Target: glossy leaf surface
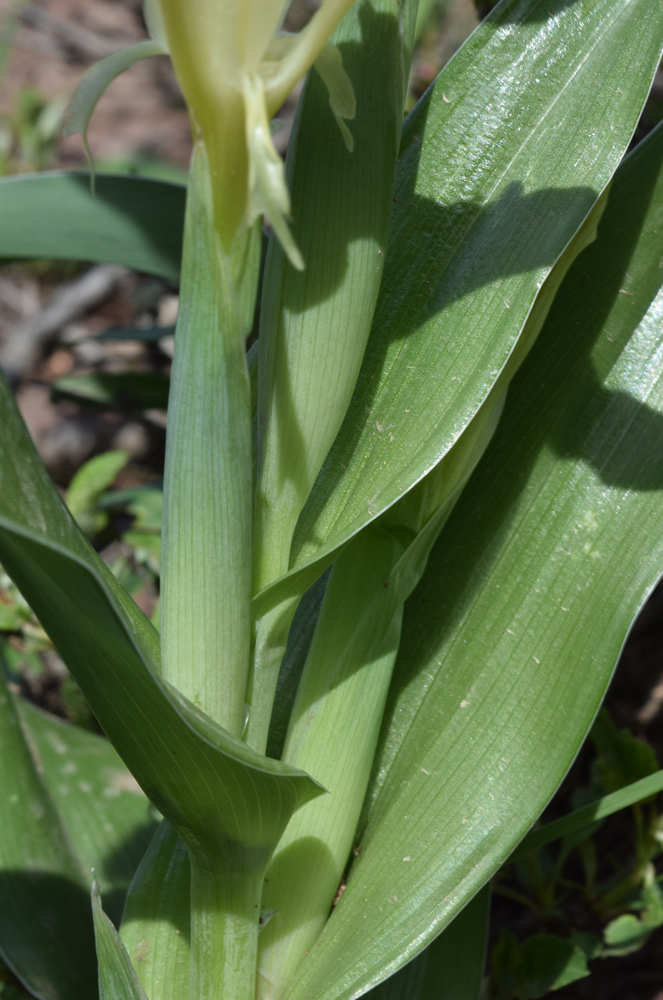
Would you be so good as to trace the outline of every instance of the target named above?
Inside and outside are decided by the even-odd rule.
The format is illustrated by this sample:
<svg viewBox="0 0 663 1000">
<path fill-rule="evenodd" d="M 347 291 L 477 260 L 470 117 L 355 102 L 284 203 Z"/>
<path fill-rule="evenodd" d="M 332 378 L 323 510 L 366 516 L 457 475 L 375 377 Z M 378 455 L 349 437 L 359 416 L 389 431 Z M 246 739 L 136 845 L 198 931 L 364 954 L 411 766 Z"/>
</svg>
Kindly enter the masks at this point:
<svg viewBox="0 0 663 1000">
<path fill-rule="evenodd" d="M 94 196 L 88 174 L 56 172 L 34 175 L 20 175 L 0 180 L 0 258 L 90 261 L 115 263 L 174 281 L 179 279 L 186 189 L 183 185 L 130 176 L 97 176 Z"/>
<path fill-rule="evenodd" d="M 609 180 L 629 142 L 660 57 L 663 35 L 660 11 L 647 0 L 562 4 L 552 10 L 547 0 L 506 0 L 487 18 L 450 63 L 407 120 L 402 143 L 389 248 L 371 338 L 348 415 L 299 521 L 290 561 L 296 567 L 336 547 L 401 496 L 439 461 L 477 412 L 514 347 L 541 284 Z"/>
<path fill-rule="evenodd" d="M 410 963 L 367 995 L 372 1000 L 479 1000 L 486 952 L 490 903 L 490 891 L 488 887 L 481 890 L 446 930 Z"/>
<path fill-rule="evenodd" d="M 354 996 L 396 969 L 442 930 L 512 851 L 556 789 L 591 725 L 632 621 L 663 569 L 661 510 L 663 503 L 663 318 L 660 255 L 663 232 L 663 130 L 659 130 L 631 155 L 615 179 L 597 242 L 582 254 L 564 282 L 535 348 L 511 388 L 501 425 L 431 556 L 426 575 L 407 606 L 402 641 L 361 838 L 363 848 L 342 899 L 320 937 L 322 943 L 302 965 L 288 998 Z"/>
</svg>

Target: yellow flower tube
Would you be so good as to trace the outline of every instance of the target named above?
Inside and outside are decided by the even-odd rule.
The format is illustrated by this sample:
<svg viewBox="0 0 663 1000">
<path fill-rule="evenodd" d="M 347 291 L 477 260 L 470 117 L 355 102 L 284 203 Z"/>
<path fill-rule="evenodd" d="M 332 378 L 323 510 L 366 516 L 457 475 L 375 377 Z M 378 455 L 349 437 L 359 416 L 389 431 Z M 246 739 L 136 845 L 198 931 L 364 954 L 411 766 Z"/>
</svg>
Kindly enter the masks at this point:
<svg viewBox="0 0 663 1000">
<path fill-rule="evenodd" d="M 354 0 L 325 0 L 310 22 L 298 35 L 285 36 L 279 32 L 288 4 L 277 0 L 160 0 L 150 5 L 150 21 L 162 31 L 191 114 L 193 131 L 205 142 L 212 177 L 216 228 L 227 253 L 239 233 L 252 225 L 257 217 L 266 212 L 293 265 L 301 269 L 304 265 L 287 225 L 290 203 L 282 162 L 272 143 L 268 122 L 298 80 L 324 52 L 329 36 Z M 354 116 L 354 102 L 350 98 L 339 109 L 334 82 L 328 83 L 328 58 L 323 76 L 332 93 L 333 111 L 348 133 L 343 120 Z M 339 60 L 335 74 L 348 86 Z"/>
</svg>

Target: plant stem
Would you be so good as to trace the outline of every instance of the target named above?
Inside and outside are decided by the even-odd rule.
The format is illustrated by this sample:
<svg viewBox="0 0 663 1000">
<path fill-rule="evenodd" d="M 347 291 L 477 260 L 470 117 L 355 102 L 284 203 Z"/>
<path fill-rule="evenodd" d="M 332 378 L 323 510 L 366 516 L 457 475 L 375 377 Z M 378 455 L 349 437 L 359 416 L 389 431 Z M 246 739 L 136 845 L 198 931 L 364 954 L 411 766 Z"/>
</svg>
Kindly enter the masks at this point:
<svg viewBox="0 0 663 1000">
<path fill-rule="evenodd" d="M 192 863 L 191 870 L 191 977 L 190 994 L 191 1000 L 254 1000 L 261 892 L 263 871 L 256 875 L 252 873 L 231 877 L 216 872 L 204 871 Z"/>
<path fill-rule="evenodd" d="M 263 906 L 277 911 L 260 938 L 258 1000 L 282 997 L 295 970 L 325 923 L 351 848 L 371 768 L 400 635 L 403 601 L 392 585 L 390 575 L 402 552 L 402 544 L 387 531 L 370 526 L 340 555 L 332 571 L 293 710 L 282 759 L 314 774 L 331 794 L 303 806 L 292 818 L 271 862 L 263 894 Z"/>
<path fill-rule="evenodd" d="M 166 679 L 234 735 L 241 736 L 250 646 L 250 600 L 252 483 L 250 394 L 243 341 L 250 327 L 256 291 L 260 251 L 260 229 L 238 235 L 230 255 L 225 253 L 215 228 L 212 188 L 205 146 L 198 140 L 193 153 L 186 217 L 180 306 L 169 408 L 164 489 L 162 600 L 162 670 Z"/>
</svg>

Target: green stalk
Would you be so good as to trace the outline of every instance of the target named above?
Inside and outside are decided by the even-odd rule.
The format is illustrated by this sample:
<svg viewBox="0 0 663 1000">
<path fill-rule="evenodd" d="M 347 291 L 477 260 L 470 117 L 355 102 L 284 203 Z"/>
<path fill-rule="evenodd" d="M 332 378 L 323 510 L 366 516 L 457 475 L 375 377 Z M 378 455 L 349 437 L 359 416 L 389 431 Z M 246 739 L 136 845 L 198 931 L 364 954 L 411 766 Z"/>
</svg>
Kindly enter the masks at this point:
<svg viewBox="0 0 663 1000">
<path fill-rule="evenodd" d="M 325 922 L 349 854 L 367 786 L 399 640 L 403 606 L 402 594 L 392 587 L 391 573 L 404 549 L 398 534 L 371 525 L 341 554 L 332 571 L 294 707 L 282 759 L 309 769 L 331 793 L 303 806 L 290 821 L 269 868 L 263 894 L 263 907 L 277 911 L 260 937 L 258 1000 L 281 997 L 294 970 L 312 945 Z"/>
<path fill-rule="evenodd" d="M 244 344 L 251 322 L 256 292 L 260 253 L 260 227 L 238 233 L 230 252 L 226 255 L 215 227 L 212 187 L 205 146 L 198 140 L 193 154 L 185 226 L 181 295 L 169 408 L 164 488 L 163 569 L 161 581 L 162 667 L 164 678 L 234 735 L 241 736 L 250 648 L 250 602 L 252 481 L 250 396 Z"/>
<path fill-rule="evenodd" d="M 190 994 L 191 1000 L 254 1000 L 262 880 L 264 872 L 244 873 L 229 877 L 225 872 L 204 871 L 192 863 L 191 868 L 191 975 Z"/>
</svg>

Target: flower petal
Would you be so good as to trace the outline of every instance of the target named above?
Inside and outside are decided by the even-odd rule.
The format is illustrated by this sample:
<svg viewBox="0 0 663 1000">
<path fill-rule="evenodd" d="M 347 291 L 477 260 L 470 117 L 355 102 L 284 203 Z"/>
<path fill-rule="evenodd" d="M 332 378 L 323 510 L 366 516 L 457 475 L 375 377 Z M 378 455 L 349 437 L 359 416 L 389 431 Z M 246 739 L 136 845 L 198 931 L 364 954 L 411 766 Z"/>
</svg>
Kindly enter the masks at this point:
<svg viewBox="0 0 663 1000">
<path fill-rule="evenodd" d="M 249 227 L 260 214 L 267 214 L 274 230 L 293 266 L 299 270 L 304 270 L 304 262 L 289 229 L 290 199 L 285 177 L 284 165 L 272 142 L 263 79 L 256 74 L 245 78 L 243 89 L 245 108 L 246 136 L 249 162 L 247 221 Z"/>
</svg>

